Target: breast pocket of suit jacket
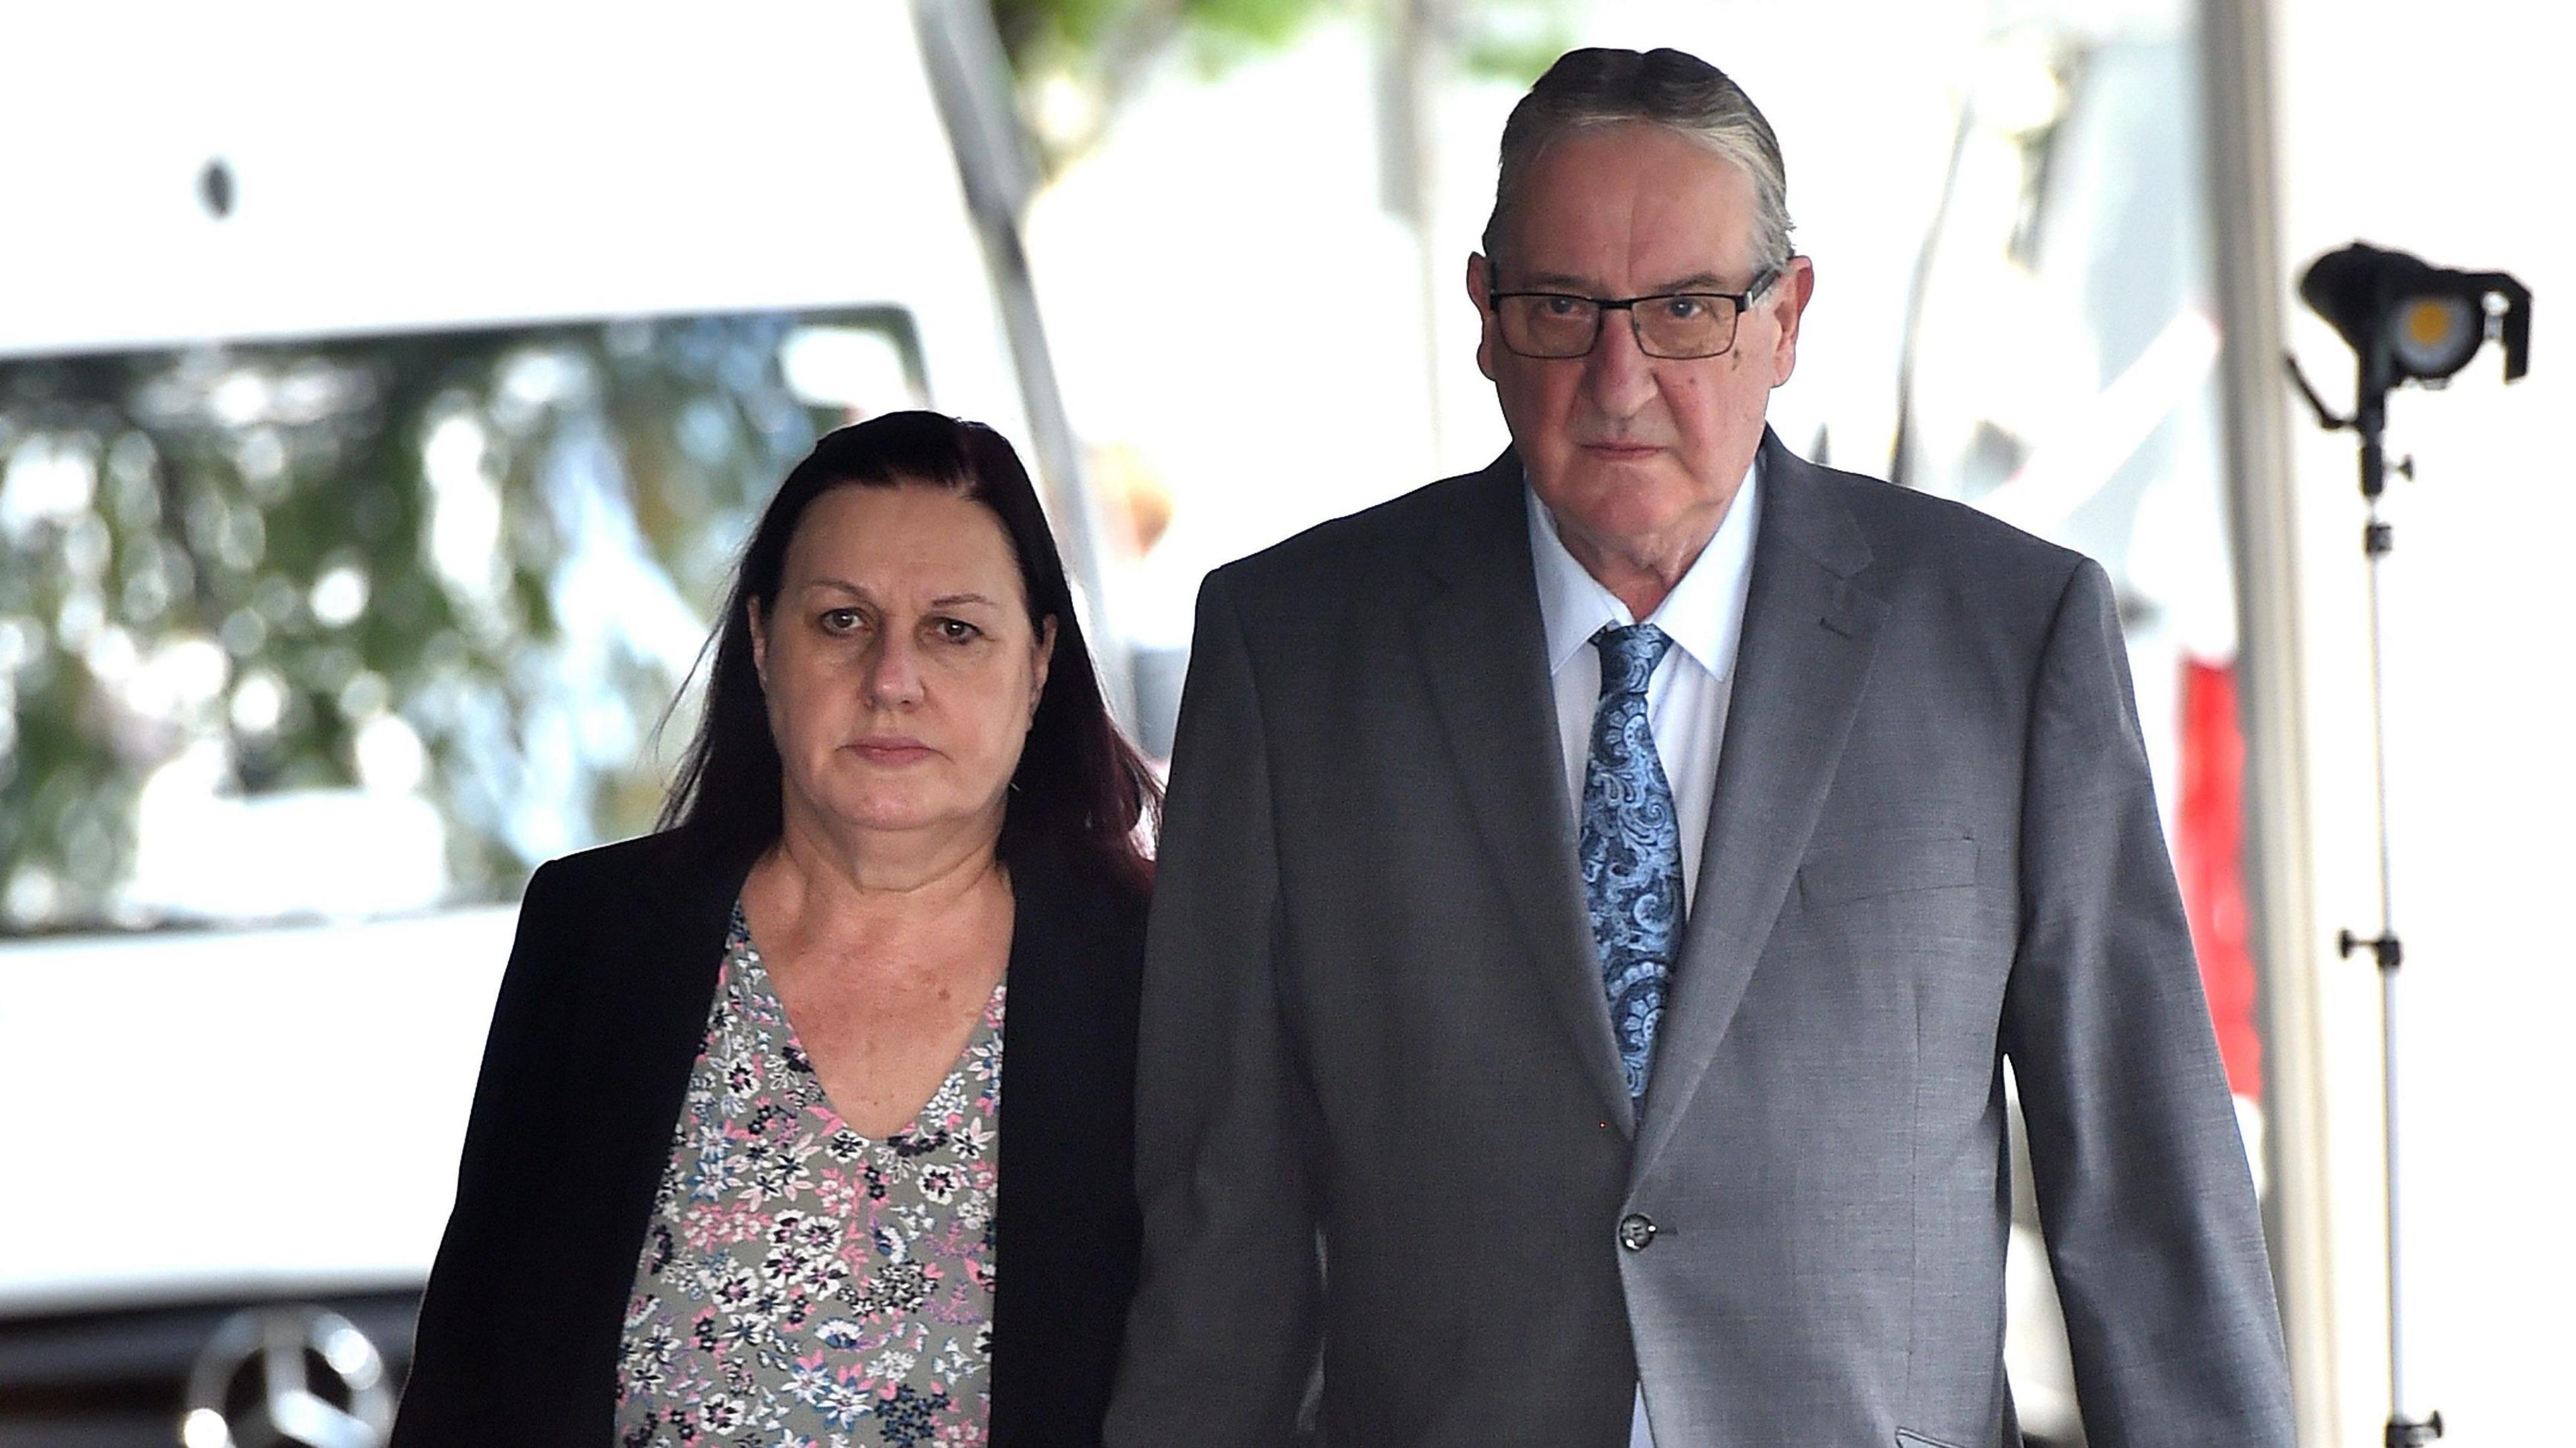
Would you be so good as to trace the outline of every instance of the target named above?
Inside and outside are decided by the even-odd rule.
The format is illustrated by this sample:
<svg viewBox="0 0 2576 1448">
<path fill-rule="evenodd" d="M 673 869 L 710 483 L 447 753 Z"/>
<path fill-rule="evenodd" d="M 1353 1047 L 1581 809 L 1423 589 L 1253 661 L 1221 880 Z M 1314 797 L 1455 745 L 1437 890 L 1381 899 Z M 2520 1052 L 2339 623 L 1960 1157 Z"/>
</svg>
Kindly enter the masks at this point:
<svg viewBox="0 0 2576 1448">
<path fill-rule="evenodd" d="M 1882 1001 L 1908 1021 L 1909 1048 L 1921 1041 L 1927 1028 L 1936 1028 L 1940 1038 L 1977 1044 L 1989 1036 L 2010 966 L 2014 925 L 2011 902 L 1983 845 L 1963 828 L 1927 823 L 1899 825 L 1867 834 L 1838 834 L 1812 845 L 1797 872 L 1790 909 L 1785 910 L 1773 937 L 1772 953 L 1794 964 L 1813 990 L 1836 985 L 1852 999 Z M 1981 1020 L 1972 1037 L 1956 1035 Z"/>
<path fill-rule="evenodd" d="M 1941 979 L 1963 969 L 1982 975 L 1984 966 L 2008 959 L 2011 924 L 2003 896 L 1990 877 L 1994 867 L 1982 843 L 1962 827 L 1910 823 L 1864 833 L 1840 834 L 1814 842 L 1800 864 L 1782 926 L 1829 950 L 1887 967 L 1911 960 L 1928 976 Z"/>
</svg>

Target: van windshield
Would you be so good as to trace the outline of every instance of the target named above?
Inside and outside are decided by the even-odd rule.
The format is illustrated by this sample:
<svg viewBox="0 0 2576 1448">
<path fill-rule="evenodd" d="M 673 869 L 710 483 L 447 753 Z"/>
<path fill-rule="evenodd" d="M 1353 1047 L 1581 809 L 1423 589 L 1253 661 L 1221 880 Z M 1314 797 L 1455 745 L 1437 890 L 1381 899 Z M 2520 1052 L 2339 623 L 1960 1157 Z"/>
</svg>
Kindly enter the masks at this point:
<svg viewBox="0 0 2576 1448">
<path fill-rule="evenodd" d="M 734 552 L 775 483 L 826 429 L 927 400 L 917 334 L 908 314 L 884 308 L 628 319 L 0 360 L 0 935 L 397 913 L 512 897 L 537 861 L 648 828 L 693 717 L 664 714 L 695 663 Z"/>
</svg>

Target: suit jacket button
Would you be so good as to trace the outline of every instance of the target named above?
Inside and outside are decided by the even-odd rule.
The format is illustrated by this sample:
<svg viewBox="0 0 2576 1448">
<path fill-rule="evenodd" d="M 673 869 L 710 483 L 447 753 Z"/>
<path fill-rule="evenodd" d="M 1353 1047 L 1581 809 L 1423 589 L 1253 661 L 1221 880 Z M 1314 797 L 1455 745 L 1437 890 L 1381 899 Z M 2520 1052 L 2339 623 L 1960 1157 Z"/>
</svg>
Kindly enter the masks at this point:
<svg viewBox="0 0 2576 1448">
<path fill-rule="evenodd" d="M 1622 1218 L 1618 1226 L 1618 1237 L 1621 1247 L 1632 1252 L 1642 1252 L 1652 1241 L 1660 1228 L 1651 1218 L 1641 1213 L 1632 1213 Z"/>
</svg>

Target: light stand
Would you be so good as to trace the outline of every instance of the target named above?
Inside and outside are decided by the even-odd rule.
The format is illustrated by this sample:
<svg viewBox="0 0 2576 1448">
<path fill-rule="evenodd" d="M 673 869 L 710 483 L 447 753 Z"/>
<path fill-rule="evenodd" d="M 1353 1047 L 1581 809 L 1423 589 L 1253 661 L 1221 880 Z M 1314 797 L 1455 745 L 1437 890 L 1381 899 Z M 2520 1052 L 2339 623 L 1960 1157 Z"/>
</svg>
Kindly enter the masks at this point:
<svg viewBox="0 0 2576 1448">
<path fill-rule="evenodd" d="M 2356 243 L 2313 262 L 2299 284 L 2302 298 L 2340 333 L 2357 354 L 2355 412 L 2348 418 L 2331 413 L 2291 357 L 2290 376 L 2327 430 L 2353 429 L 2360 439 L 2360 487 L 2367 512 L 2362 544 L 2368 563 L 2369 660 L 2380 907 L 2379 933 L 2364 938 L 2345 928 L 2337 937 L 2341 957 L 2367 950 L 2379 969 L 2382 998 L 2388 1341 L 2391 1409 L 2384 1429 L 2383 1448 L 2420 1448 L 2444 1435 L 2441 1413 L 2410 1417 L 2404 1376 L 2399 1171 L 2397 977 L 2404 951 L 2394 927 L 2387 800 L 2380 563 L 2393 547 L 2393 531 L 2378 513 L 2386 472 L 2383 439 L 2388 391 L 2405 380 L 2441 388 L 2492 335 L 2502 340 L 2508 383 L 2527 371 L 2530 293 L 2504 273 L 2465 273 L 2434 268 L 2409 255 Z M 2412 459 L 2400 460 L 2397 471 L 2412 478 Z"/>
</svg>

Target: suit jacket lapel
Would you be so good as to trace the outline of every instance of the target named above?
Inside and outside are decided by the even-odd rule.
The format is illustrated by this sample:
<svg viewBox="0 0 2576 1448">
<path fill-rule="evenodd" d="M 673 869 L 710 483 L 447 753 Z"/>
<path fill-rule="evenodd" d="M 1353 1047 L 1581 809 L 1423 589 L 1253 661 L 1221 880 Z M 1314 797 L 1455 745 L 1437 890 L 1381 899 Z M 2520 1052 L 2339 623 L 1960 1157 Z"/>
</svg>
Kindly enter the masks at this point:
<svg viewBox="0 0 2576 1448">
<path fill-rule="evenodd" d="M 1483 842 L 1516 913 L 1545 992 L 1559 1013 L 1585 1073 L 1600 1094 L 1608 1118 L 1633 1135 L 1632 1110 L 1616 1053 L 1577 863 L 1571 802 L 1567 799 L 1528 536 L 1520 464 L 1509 451 L 1467 485 L 1470 505 L 1452 512 L 1430 541 L 1423 559 L 1438 587 L 1415 611 L 1415 637 L 1423 669 Z"/>
<path fill-rule="evenodd" d="M 1658 1043 L 1634 1174 L 1647 1172 L 1691 1100 L 1734 1016 L 1812 833 L 1862 693 L 1886 604 L 1850 581 L 1872 557 L 1852 520 L 1817 472 L 1766 434 L 1762 457 L 1762 506 L 1742 639 L 1696 890 Z"/>
</svg>

